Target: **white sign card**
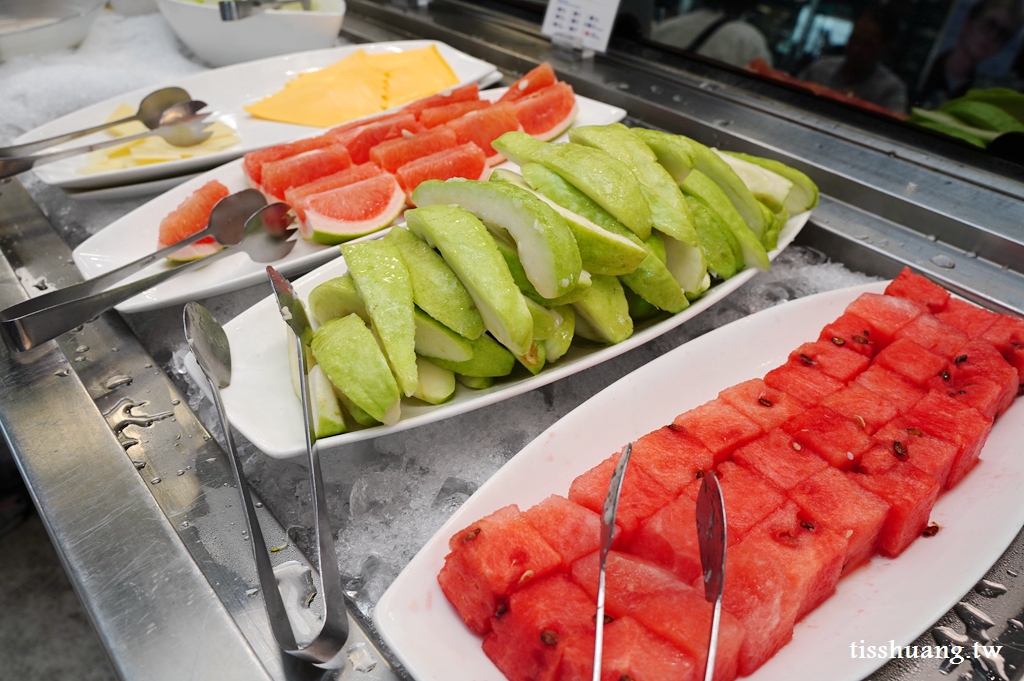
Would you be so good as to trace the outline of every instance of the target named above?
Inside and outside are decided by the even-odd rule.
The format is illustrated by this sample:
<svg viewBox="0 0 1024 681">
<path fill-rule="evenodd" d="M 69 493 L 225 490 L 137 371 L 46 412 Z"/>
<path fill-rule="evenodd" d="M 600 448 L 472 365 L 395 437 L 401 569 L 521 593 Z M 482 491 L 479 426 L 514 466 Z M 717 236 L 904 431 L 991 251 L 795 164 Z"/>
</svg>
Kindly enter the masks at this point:
<svg viewBox="0 0 1024 681">
<path fill-rule="evenodd" d="M 541 32 L 547 36 L 561 39 L 586 49 L 594 50 L 602 53 L 606 51 L 613 25 L 617 15 L 620 0 L 549 0 Z"/>
</svg>

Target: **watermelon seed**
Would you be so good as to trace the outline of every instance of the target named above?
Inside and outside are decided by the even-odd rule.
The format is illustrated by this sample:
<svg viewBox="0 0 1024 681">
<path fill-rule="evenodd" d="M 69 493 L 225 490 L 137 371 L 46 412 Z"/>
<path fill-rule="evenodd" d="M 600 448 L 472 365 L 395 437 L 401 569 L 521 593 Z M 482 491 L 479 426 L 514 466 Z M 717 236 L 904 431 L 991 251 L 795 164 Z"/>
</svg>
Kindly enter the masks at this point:
<svg viewBox="0 0 1024 681">
<path fill-rule="evenodd" d="M 792 444 L 793 448 L 798 451 L 802 450 L 802 446 L 797 442 L 795 440 Z"/>
<path fill-rule="evenodd" d="M 695 475 L 696 479 L 700 479 L 704 477 L 705 473 L 704 471 L 700 470 L 698 471 L 697 471 Z"/>
<path fill-rule="evenodd" d="M 508 605 L 507 601 L 502 601 L 496 609 L 495 614 L 496 617 L 500 617 L 505 614 L 508 610 Z"/>
<path fill-rule="evenodd" d="M 811 366 L 817 364 L 812 358 L 805 354 L 800 353 L 801 360 L 807 365 Z"/>
<path fill-rule="evenodd" d="M 962 364 L 964 362 L 968 359 L 967 355 L 961 355 L 955 359 L 955 364 L 958 365 Z"/>
<path fill-rule="evenodd" d="M 603 621 L 605 625 L 612 623 L 615 619 L 609 615 L 605 614 L 603 617 Z M 596 621 L 596 612 L 592 617 L 592 619 Z"/>
<path fill-rule="evenodd" d="M 916 428 L 909 428 L 905 431 L 912 435 L 916 436 L 920 436 L 923 434 L 922 431 Z"/>
<path fill-rule="evenodd" d="M 847 529 L 844 536 L 847 538 L 851 537 L 853 533 L 853 529 Z M 845 564 L 844 567 L 845 569 Z"/>
<path fill-rule="evenodd" d="M 934 536 L 939 532 L 940 528 L 937 524 L 933 523 L 923 530 L 922 535 L 925 537 L 930 537 Z"/>
<path fill-rule="evenodd" d="M 480 532 L 482 528 L 476 528 L 470 532 L 463 538 L 463 542 L 467 542 L 471 541 L 476 538 L 476 537 Z"/>
<path fill-rule="evenodd" d="M 836 346 L 841 346 L 845 345 L 846 341 L 840 337 L 834 336 L 830 339 Z"/>
<path fill-rule="evenodd" d="M 852 416 L 860 425 L 863 429 L 867 427 L 865 420 L 862 416 L 856 414 Z"/>
<path fill-rule="evenodd" d="M 558 636 L 556 632 L 552 630 L 547 629 L 540 632 L 540 639 L 542 643 L 549 646 L 553 646 L 557 645 L 558 640 Z"/>
<path fill-rule="evenodd" d="M 861 344 L 867 344 L 870 342 L 864 336 L 858 335 L 854 335 L 853 338 L 854 341 Z"/>
<path fill-rule="evenodd" d="M 945 370 L 944 370 L 939 373 L 939 376 L 944 380 L 949 380 L 950 378 L 949 372 Z"/>
<path fill-rule="evenodd" d="M 768 407 L 772 407 L 774 405 L 773 404 L 769 399 L 764 397 L 760 397 L 758 401 L 764 406 Z"/>
<path fill-rule="evenodd" d="M 967 391 L 963 390 L 958 390 L 959 394 L 967 394 Z"/>
<path fill-rule="evenodd" d="M 628 675 L 621 675 L 619 681 L 634 681 L 634 679 Z"/>
<path fill-rule="evenodd" d="M 894 441 L 894 450 L 897 456 L 907 456 L 908 451 L 905 445 L 898 441 Z"/>
<path fill-rule="evenodd" d="M 674 423 L 673 424 L 669 424 L 668 428 L 676 432 L 681 432 L 685 433 L 687 432 L 685 427 Z"/>
<path fill-rule="evenodd" d="M 523 574 L 519 580 L 519 585 L 521 585 L 532 578 L 534 575 L 534 570 L 527 570 Z"/>
<path fill-rule="evenodd" d="M 805 529 L 813 531 L 815 529 L 813 524 L 810 522 L 805 520 L 800 523 L 801 527 Z"/>
</svg>

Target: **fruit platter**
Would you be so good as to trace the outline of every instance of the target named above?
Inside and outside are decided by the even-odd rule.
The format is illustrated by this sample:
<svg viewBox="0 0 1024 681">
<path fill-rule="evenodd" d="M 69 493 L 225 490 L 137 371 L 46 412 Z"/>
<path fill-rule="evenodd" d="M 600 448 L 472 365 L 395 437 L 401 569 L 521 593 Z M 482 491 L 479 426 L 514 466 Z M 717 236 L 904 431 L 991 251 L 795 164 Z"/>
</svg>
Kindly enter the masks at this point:
<svg viewBox="0 0 1024 681">
<path fill-rule="evenodd" d="M 835 577 L 846 567 L 834 590 L 783 590 L 782 609 L 767 617 L 762 596 L 724 602 L 739 620 L 758 624 L 745 630 L 755 643 L 744 647 L 724 629 L 718 652 L 725 661 L 715 678 L 734 678 L 738 672 L 758 681 L 807 678 L 864 679 L 887 659 L 851 654 L 851 645 L 907 646 L 973 587 L 1024 526 L 1024 511 L 1017 502 L 1024 489 L 1024 467 L 1016 453 L 1024 422 L 1016 397 L 1024 358 L 1011 338 L 1021 339 L 1021 321 L 984 312 L 957 299 L 919 299 L 912 305 L 886 300 L 929 290 L 905 272 L 898 280 L 815 295 L 752 315 L 702 336 L 640 368 L 587 401 L 534 440 L 462 505 L 397 578 L 375 608 L 374 623 L 414 678 L 495 681 L 505 678 L 494 662 L 516 679 L 533 665 L 561 661 L 560 678 L 590 678 L 589 658 L 558 618 L 572 611 L 572 582 L 588 583 L 586 556 L 563 569 L 555 559 L 546 577 L 521 571 L 509 600 L 500 597 L 489 624 L 475 618 L 461 595 L 474 594 L 471 572 L 452 582 L 452 567 L 470 556 L 463 547 L 491 532 L 491 547 L 501 553 L 502 522 L 526 521 L 545 537 L 545 510 L 559 494 L 587 506 L 588 479 L 607 475 L 609 461 L 625 442 L 634 442 L 640 476 L 657 460 L 654 441 L 661 437 L 698 437 L 702 412 L 726 399 L 768 412 L 785 404 L 781 395 L 766 396 L 787 372 L 851 372 L 825 359 L 830 347 L 863 357 L 850 385 L 877 389 L 875 405 L 901 399 L 898 391 L 883 392 L 877 376 L 898 366 L 906 394 L 916 391 L 962 414 L 939 427 L 932 409 L 909 413 L 929 436 L 946 427 L 947 455 L 933 458 L 918 444 L 901 445 L 874 417 L 847 420 L 875 439 L 852 459 L 843 455 L 790 488 L 781 504 L 761 503 L 760 515 L 791 510 L 799 522 L 786 533 L 795 546 L 808 546 L 795 536 L 831 533 L 843 556 L 828 563 Z M 769 475 L 771 458 L 758 457 L 757 438 L 727 454 L 722 440 L 707 455 L 725 485 L 731 532 L 744 533 L 729 545 L 735 567 L 726 573 L 726 592 L 773 583 L 773 569 L 754 551 L 760 526 L 740 499 L 729 503 L 728 486 L 754 470 Z M 646 538 L 662 513 L 646 514 L 639 510 L 653 503 L 637 477 L 619 514 L 620 541 L 648 558 L 612 553 L 618 560 L 673 581 L 687 571 L 683 543 L 667 554 Z M 659 650 L 668 638 L 681 647 L 689 634 L 679 627 L 691 611 L 646 600 L 640 610 L 623 600 L 611 568 L 605 638 L 606 663 L 612 625 Z M 809 481 L 825 474 L 893 503 L 875 543 L 864 547 L 864 515 L 813 513 Z M 548 636 L 520 640 L 532 653 L 510 658 L 501 655 L 512 631 L 526 632 L 537 613 Z M 910 472 L 922 491 L 899 499 L 879 481 Z M 667 678 L 702 678 L 700 666 L 684 652 Z M 812 424 L 778 431 L 807 450 L 815 447 Z M 903 313 L 875 315 L 863 330 L 849 320 L 880 302 Z M 528 605 L 529 594 L 553 588 L 561 594 L 557 605 Z M 988 383 L 973 373 L 988 355 L 1003 361 Z M 911 339 L 926 340 L 929 350 L 908 362 Z M 810 412 L 807 395 L 791 383 L 787 387 L 800 395 L 797 419 Z M 762 377 L 769 386 L 747 400 L 743 389 Z M 796 615 L 783 604 L 807 596 L 820 606 L 800 606 Z M 589 551 L 582 533 L 572 542 L 555 545 Z M 938 354 L 944 367 L 933 373 L 929 354 Z M 668 590 L 682 597 L 690 587 L 678 582 Z M 494 630 L 484 638 L 470 628 Z M 901 439 L 917 439 L 912 426 Z M 528 512 L 510 514 L 511 503 Z M 941 389 L 925 395 L 928 382 Z M 861 346 L 863 355 L 842 346 Z M 907 503 L 924 512 L 905 512 Z"/>
</svg>

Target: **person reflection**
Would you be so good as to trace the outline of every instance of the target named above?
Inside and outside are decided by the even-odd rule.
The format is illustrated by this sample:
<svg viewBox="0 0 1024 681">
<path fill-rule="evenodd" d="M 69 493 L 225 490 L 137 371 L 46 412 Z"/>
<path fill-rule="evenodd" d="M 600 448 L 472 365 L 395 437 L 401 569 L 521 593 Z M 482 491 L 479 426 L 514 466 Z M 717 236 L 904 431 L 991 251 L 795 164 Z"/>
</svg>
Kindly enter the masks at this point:
<svg viewBox="0 0 1024 681">
<path fill-rule="evenodd" d="M 765 37 L 757 28 L 743 20 L 743 15 L 756 4 L 756 0 L 718 0 L 713 6 L 699 9 L 663 21 L 653 27 L 651 36 L 652 40 L 684 49 L 734 66 L 741 67 L 760 57 L 771 66 L 772 56 Z"/>
<path fill-rule="evenodd" d="M 954 47 L 937 57 L 923 84 L 919 99 L 927 106 L 937 106 L 951 99 L 963 96 L 974 84 L 976 68 L 980 62 L 1000 51 L 1017 33 L 1024 24 L 1024 11 L 1020 0 L 980 0 L 969 10 Z"/>
<path fill-rule="evenodd" d="M 826 57 L 815 61 L 798 74 L 799 79 L 819 83 L 844 94 L 865 100 L 899 113 L 906 113 L 908 101 L 906 84 L 880 61 L 894 45 L 898 37 L 899 27 L 898 18 L 889 11 L 879 8 L 868 8 L 859 17 L 846 44 L 843 56 Z"/>
</svg>

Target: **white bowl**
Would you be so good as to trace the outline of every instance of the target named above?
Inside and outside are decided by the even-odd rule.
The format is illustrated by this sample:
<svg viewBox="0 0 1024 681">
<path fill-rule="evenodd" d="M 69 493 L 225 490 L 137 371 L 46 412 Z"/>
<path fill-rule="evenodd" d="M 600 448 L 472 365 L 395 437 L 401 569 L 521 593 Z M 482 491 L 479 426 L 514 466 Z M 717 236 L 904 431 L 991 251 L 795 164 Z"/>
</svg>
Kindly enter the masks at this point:
<svg viewBox="0 0 1024 681">
<path fill-rule="evenodd" d="M 271 10 L 236 21 L 222 21 L 217 3 L 203 3 L 187 0 L 157 0 L 158 8 L 182 42 L 201 60 L 216 67 L 297 52 L 331 47 L 336 45 L 345 10 L 344 0 L 314 0 L 313 6 L 316 11 Z"/>
<path fill-rule="evenodd" d="M 81 42 L 99 13 L 106 4 L 106 0 L 5 0 L 0 6 L 0 61 L 23 55 L 40 54 L 72 47 Z"/>
</svg>

